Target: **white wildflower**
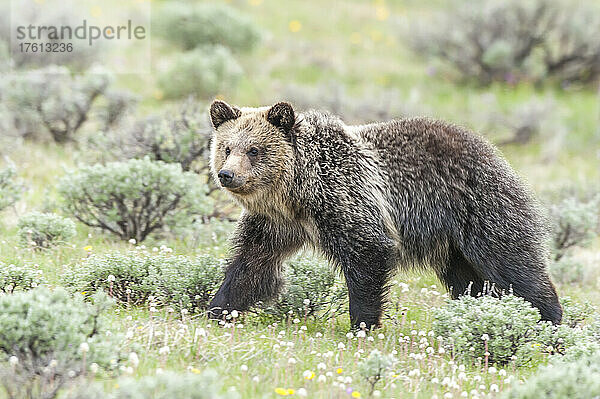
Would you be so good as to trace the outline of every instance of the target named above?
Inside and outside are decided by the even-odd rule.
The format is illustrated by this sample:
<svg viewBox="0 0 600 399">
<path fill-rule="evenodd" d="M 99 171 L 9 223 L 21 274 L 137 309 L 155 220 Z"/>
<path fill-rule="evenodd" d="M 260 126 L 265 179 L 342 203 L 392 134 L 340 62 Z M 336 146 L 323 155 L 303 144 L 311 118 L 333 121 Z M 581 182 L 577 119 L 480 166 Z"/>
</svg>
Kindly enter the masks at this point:
<svg viewBox="0 0 600 399">
<path fill-rule="evenodd" d="M 133 367 L 137 367 L 139 364 L 139 358 L 137 354 L 138 353 L 132 352 L 129 355 L 128 359 L 130 363 L 131 363 Z"/>
<path fill-rule="evenodd" d="M 170 349 L 169 346 L 164 346 L 159 349 L 159 355 L 168 355 L 170 353 Z"/>
<path fill-rule="evenodd" d="M 94 374 L 96 374 L 99 370 L 99 365 L 96 363 L 92 363 L 89 368 L 90 368 L 90 371 Z"/>
<path fill-rule="evenodd" d="M 82 342 L 79 347 L 79 351 L 82 353 L 86 353 L 89 352 L 89 344 L 86 342 Z"/>
</svg>

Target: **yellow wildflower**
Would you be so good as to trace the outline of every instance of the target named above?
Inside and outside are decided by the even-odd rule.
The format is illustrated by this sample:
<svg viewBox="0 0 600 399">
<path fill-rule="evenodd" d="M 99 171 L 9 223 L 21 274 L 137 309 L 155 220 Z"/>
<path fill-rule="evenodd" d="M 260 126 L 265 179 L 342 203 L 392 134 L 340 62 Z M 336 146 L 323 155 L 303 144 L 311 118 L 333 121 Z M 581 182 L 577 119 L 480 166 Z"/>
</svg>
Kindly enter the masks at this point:
<svg viewBox="0 0 600 399">
<path fill-rule="evenodd" d="M 202 371 L 196 368 L 192 368 L 189 370 L 193 373 L 197 374 L 201 374 L 202 372 Z"/>
<path fill-rule="evenodd" d="M 382 40 L 383 38 L 383 34 L 381 31 L 377 30 L 373 30 L 370 32 L 370 36 L 371 38 L 374 42 L 378 42 Z"/>
<path fill-rule="evenodd" d="M 93 6 L 90 11 L 92 16 L 92 17 L 96 18 L 100 17 L 103 13 L 102 9 L 98 6 Z"/>
<path fill-rule="evenodd" d="M 339 367 L 341 368 L 337 368 L 336 370 L 337 374 L 341 374 L 343 372 L 343 368 Z"/>
<path fill-rule="evenodd" d="M 91 252 L 93 248 L 92 246 L 88 245 L 89 246 L 85 246 L 83 249 L 87 252 Z"/>
<path fill-rule="evenodd" d="M 288 395 L 293 395 L 295 392 L 295 390 L 290 388 L 290 389 L 287 390 Z"/>
<path fill-rule="evenodd" d="M 154 98 L 158 100 L 159 100 L 163 99 L 164 95 L 164 92 L 161 90 L 156 89 L 153 93 Z"/>
<path fill-rule="evenodd" d="M 381 21 L 383 21 L 389 18 L 390 14 L 390 12 L 388 8 L 384 6 L 381 5 L 376 7 L 376 18 Z"/>
<path fill-rule="evenodd" d="M 356 45 L 361 43 L 362 39 L 361 33 L 355 32 L 350 35 L 350 41 L 351 43 Z"/>
<path fill-rule="evenodd" d="M 275 389 L 275 393 L 276 393 L 281 396 L 287 396 L 288 394 L 288 390 L 279 387 Z"/>
<path fill-rule="evenodd" d="M 356 391 L 353 391 L 351 395 L 354 398 L 360 398 L 361 396 L 360 392 Z"/>
<path fill-rule="evenodd" d="M 301 22 L 297 20 L 293 20 L 289 22 L 289 30 L 294 33 L 295 33 L 301 30 L 302 26 Z"/>
</svg>

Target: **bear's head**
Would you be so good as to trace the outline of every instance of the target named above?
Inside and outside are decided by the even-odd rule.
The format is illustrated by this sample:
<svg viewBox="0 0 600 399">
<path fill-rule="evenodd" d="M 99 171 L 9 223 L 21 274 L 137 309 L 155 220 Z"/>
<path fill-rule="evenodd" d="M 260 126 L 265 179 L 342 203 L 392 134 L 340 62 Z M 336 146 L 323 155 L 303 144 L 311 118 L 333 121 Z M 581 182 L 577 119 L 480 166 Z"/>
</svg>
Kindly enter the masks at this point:
<svg viewBox="0 0 600 399">
<path fill-rule="evenodd" d="M 237 108 L 217 99 L 210 107 L 210 115 L 214 130 L 211 151 L 211 170 L 216 183 L 230 193 L 245 206 L 251 201 L 264 200 L 290 182 L 290 177 L 293 169 L 296 116 L 291 104 L 280 102 L 271 107 L 255 108 Z"/>
</svg>

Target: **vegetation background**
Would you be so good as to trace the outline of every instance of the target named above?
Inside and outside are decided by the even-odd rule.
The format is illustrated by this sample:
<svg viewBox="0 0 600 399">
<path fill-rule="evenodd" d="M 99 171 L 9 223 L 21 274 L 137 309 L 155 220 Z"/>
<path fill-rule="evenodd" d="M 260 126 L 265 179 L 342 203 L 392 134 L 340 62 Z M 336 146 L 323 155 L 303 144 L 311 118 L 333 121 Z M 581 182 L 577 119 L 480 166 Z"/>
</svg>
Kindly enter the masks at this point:
<svg viewBox="0 0 600 399">
<path fill-rule="evenodd" d="M 594 1 L 546 0 L 519 1 L 307 0 L 152 1 L 150 74 L 111 74 L 110 62 L 136 63 L 143 49 L 105 46 L 90 52 L 76 52 L 56 67 L 51 56 L 11 55 L 9 1 L 0 4 L 0 292 L 0 397 L 15 398 L 192 398 L 296 396 L 322 398 L 399 397 L 590 397 L 600 395 L 600 313 L 600 90 L 600 10 Z M 467 126 L 497 145 L 499 149 L 540 198 L 551 228 L 549 267 L 565 307 L 565 321 L 560 328 L 539 323 L 536 311 L 517 299 L 498 300 L 490 297 L 449 302 L 447 293 L 431 273 L 400 272 L 394 280 L 387 314 L 381 330 L 350 332 L 343 281 L 318 254 L 302 253 L 287 264 L 287 288 L 279 300 L 244 314 L 232 314 L 220 323 L 208 322 L 203 311 L 218 282 L 229 248 L 227 240 L 241 211 L 220 194 L 207 172 L 210 131 L 206 110 L 213 97 L 241 106 L 264 106 L 286 99 L 299 110 L 318 107 L 339 115 L 349 124 L 425 115 Z M 54 2 L 48 14 L 30 16 L 39 22 L 75 21 L 72 4 Z M 93 7 L 91 14 L 110 8 L 129 13 L 128 2 L 108 0 Z"/>
</svg>

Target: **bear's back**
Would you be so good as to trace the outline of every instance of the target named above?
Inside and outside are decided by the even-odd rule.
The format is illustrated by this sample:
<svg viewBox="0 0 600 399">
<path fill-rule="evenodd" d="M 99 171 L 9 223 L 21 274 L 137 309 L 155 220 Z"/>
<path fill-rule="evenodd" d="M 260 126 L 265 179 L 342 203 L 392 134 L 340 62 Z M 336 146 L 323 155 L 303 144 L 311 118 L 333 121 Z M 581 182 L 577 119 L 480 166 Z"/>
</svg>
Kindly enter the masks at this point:
<svg viewBox="0 0 600 399">
<path fill-rule="evenodd" d="M 384 159 L 390 156 L 416 157 L 415 160 L 421 162 L 436 159 L 448 161 L 452 159 L 462 159 L 476 157 L 485 159 L 496 158 L 498 154 L 492 145 L 476 134 L 462 127 L 446 122 L 427 118 L 419 117 L 394 120 L 387 122 L 351 127 L 352 131 L 360 136 L 368 146 L 380 153 Z"/>
</svg>

